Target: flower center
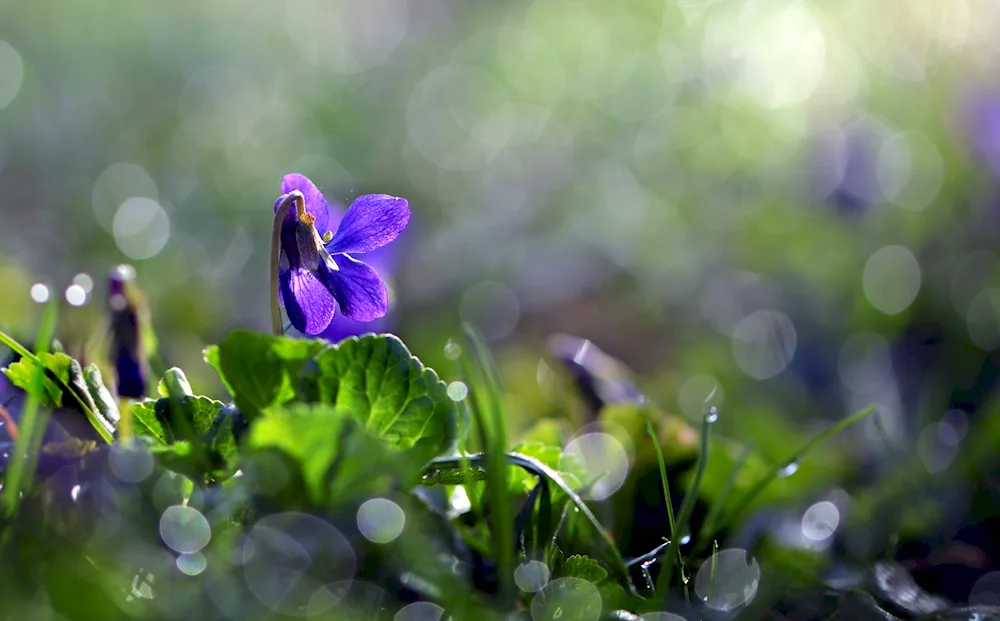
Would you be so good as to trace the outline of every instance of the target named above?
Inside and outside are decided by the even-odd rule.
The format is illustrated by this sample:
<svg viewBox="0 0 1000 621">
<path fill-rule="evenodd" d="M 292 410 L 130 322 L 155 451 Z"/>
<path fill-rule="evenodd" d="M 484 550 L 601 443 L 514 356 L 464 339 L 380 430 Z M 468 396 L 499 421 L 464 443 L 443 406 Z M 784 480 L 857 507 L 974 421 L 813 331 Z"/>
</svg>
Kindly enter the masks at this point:
<svg viewBox="0 0 1000 621">
<path fill-rule="evenodd" d="M 325 260 L 327 253 L 322 240 L 314 225 L 315 217 L 310 214 L 299 215 L 299 221 L 296 225 L 295 232 L 295 237 L 299 255 L 302 266 L 311 271 L 316 271 L 321 260 Z"/>
</svg>

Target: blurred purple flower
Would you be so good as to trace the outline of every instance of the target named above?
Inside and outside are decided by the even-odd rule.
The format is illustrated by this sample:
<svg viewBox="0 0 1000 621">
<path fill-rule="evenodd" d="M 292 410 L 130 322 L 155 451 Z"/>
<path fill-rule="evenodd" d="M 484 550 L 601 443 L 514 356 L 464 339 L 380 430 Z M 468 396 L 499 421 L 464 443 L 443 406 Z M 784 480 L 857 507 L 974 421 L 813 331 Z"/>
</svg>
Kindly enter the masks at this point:
<svg viewBox="0 0 1000 621">
<path fill-rule="evenodd" d="M 110 270 L 109 279 L 108 303 L 111 322 L 111 353 L 116 372 L 118 395 L 139 400 L 145 396 L 146 388 L 144 373 L 144 363 L 145 357 L 142 345 L 141 323 L 143 319 L 142 304 L 134 285 L 135 271 L 130 265 L 120 265 Z"/>
<path fill-rule="evenodd" d="M 1000 177 L 1000 94 L 996 91 L 979 91 L 969 97 L 965 106 L 964 129 L 970 146 L 973 151 L 989 168 L 995 177 Z"/>
<path fill-rule="evenodd" d="M 330 230 L 330 210 L 326 200 L 313 183 L 302 174 L 293 173 L 285 176 L 282 183 L 282 196 L 275 204 L 276 211 L 285 195 L 296 190 L 302 193 L 305 199 L 304 209 L 287 213 L 280 232 L 281 253 L 279 261 L 279 296 L 294 329 L 309 335 L 319 335 L 329 327 L 338 305 L 343 315 L 358 322 L 370 322 L 385 316 L 388 310 L 388 294 L 380 275 L 372 266 L 353 258 L 350 254 L 362 254 L 382 247 L 396 239 L 409 222 L 409 207 L 405 199 L 380 194 L 358 196 L 337 224 L 335 233 Z"/>
</svg>

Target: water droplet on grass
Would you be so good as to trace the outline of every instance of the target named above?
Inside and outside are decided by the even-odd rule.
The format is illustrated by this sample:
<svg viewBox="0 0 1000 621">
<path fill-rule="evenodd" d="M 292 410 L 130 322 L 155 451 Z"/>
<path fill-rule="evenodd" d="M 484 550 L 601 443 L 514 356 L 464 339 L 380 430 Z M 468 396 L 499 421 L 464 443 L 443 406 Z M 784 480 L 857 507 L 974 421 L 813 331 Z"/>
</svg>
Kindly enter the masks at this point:
<svg viewBox="0 0 1000 621">
<path fill-rule="evenodd" d="M 708 408 L 705 414 L 705 418 L 706 422 L 711 423 L 715 423 L 718 419 L 718 410 L 714 405 Z"/>
<path fill-rule="evenodd" d="M 797 472 L 801 463 L 797 460 L 793 460 L 780 469 L 779 473 L 779 477 L 783 477 L 782 478 L 791 476 Z"/>
</svg>

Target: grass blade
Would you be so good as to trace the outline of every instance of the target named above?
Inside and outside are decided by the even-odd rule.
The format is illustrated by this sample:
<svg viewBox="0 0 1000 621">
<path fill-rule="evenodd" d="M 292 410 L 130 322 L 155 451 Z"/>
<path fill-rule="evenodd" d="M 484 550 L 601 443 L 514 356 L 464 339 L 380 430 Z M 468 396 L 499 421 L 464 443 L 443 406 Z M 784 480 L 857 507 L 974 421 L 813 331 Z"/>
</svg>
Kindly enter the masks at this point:
<svg viewBox="0 0 1000 621">
<path fill-rule="evenodd" d="M 752 447 L 746 445 L 737 459 L 722 489 L 710 507 L 698 536 L 698 551 L 703 550 L 709 539 L 710 535 L 715 533 L 714 526 L 720 515 L 727 499 L 733 488 L 736 480 L 752 453 Z"/>
<path fill-rule="evenodd" d="M 482 381 L 483 392 L 475 391 L 470 385 L 470 392 L 476 396 L 477 419 L 486 460 L 487 474 L 487 491 L 492 515 L 491 526 L 495 548 L 501 600 L 506 604 L 512 604 L 516 593 L 513 577 L 515 558 L 514 520 L 512 501 L 509 497 L 508 473 L 505 455 L 507 436 L 503 393 L 498 370 L 479 332 L 471 325 L 465 324 L 464 331 Z"/>
<path fill-rule="evenodd" d="M 553 469 L 536 459 L 519 453 L 509 452 L 504 456 L 506 463 L 517 466 L 536 476 L 546 478 L 566 495 L 572 504 L 596 531 L 610 554 L 613 568 L 620 576 L 632 594 L 638 594 L 630 578 L 628 564 L 617 548 L 609 533 L 598 520 L 579 494 Z M 480 467 L 487 463 L 487 456 L 483 453 L 461 457 L 445 457 L 434 459 L 428 464 L 427 469 L 433 471 L 444 471 L 462 468 L 465 461 L 475 467 Z M 558 533 L 561 528 L 561 522 L 553 532 Z"/>
<path fill-rule="evenodd" d="M 718 530 L 722 530 L 743 513 L 750 504 L 790 465 L 799 463 L 814 448 L 831 437 L 866 418 L 875 411 L 875 406 L 870 406 L 839 421 L 808 441 L 798 449 L 788 458 L 761 478 L 736 504 L 734 508 L 727 513 L 725 519 L 721 520 Z M 706 536 L 711 536 L 716 533 L 706 533 Z"/>
<path fill-rule="evenodd" d="M 647 417 L 646 430 L 653 444 L 657 459 L 664 499 L 666 505 L 668 516 L 668 523 L 671 535 L 671 541 L 667 543 L 671 548 L 671 555 L 675 556 L 679 570 L 683 575 L 684 569 L 681 557 L 679 551 L 679 546 L 675 544 L 676 540 L 673 537 L 676 530 L 676 524 L 671 497 L 665 462 L 660 444 L 655 432 L 651 421 Z"/>
<path fill-rule="evenodd" d="M 712 424 L 717 420 L 718 414 L 714 406 L 708 408 L 703 417 L 701 430 L 700 447 L 695 474 L 682 502 L 676 521 L 672 529 L 670 538 L 676 552 L 678 565 L 681 569 L 681 577 L 686 589 L 687 581 L 680 552 L 680 546 L 695 506 L 703 475 L 707 465 L 710 433 Z M 657 581 L 657 592 L 666 593 L 672 580 L 673 564 L 665 563 Z"/>
<path fill-rule="evenodd" d="M 18 436 L 6 472 L 2 494 L 2 502 L 5 515 L 10 516 L 16 512 L 22 491 L 29 489 L 32 483 L 37 465 L 38 455 L 44 436 L 50 414 L 49 410 L 40 408 L 36 396 L 42 389 L 42 383 L 45 376 L 45 369 L 34 354 L 29 354 L 35 363 L 32 381 L 32 390 L 28 392 L 26 401 L 22 410 Z M 58 298 L 54 298 L 45 307 L 42 314 L 42 320 L 35 346 L 37 354 L 47 351 L 51 345 L 58 319 Z M 27 352 L 18 345 L 14 350 Z"/>
</svg>

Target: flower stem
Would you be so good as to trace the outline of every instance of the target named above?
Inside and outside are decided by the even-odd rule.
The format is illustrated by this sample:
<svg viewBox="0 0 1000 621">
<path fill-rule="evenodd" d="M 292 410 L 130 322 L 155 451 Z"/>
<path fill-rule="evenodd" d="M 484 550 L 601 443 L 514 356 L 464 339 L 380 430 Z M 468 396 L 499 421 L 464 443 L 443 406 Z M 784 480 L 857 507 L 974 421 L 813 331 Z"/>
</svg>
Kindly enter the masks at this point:
<svg viewBox="0 0 1000 621">
<path fill-rule="evenodd" d="M 281 313 L 278 298 L 279 276 L 279 261 L 281 249 L 281 242 L 280 237 L 282 224 L 291 206 L 296 205 L 299 212 L 304 210 L 304 195 L 298 191 L 293 191 L 281 197 L 281 201 L 275 213 L 272 228 L 271 251 L 270 264 L 271 269 L 270 292 L 272 330 L 274 334 L 280 336 L 284 334 L 283 324 L 281 320 Z"/>
<path fill-rule="evenodd" d="M 133 432 L 131 402 L 131 398 L 122 396 L 120 399 L 119 407 L 120 417 L 117 426 L 118 443 L 124 444 L 132 439 Z"/>
</svg>

